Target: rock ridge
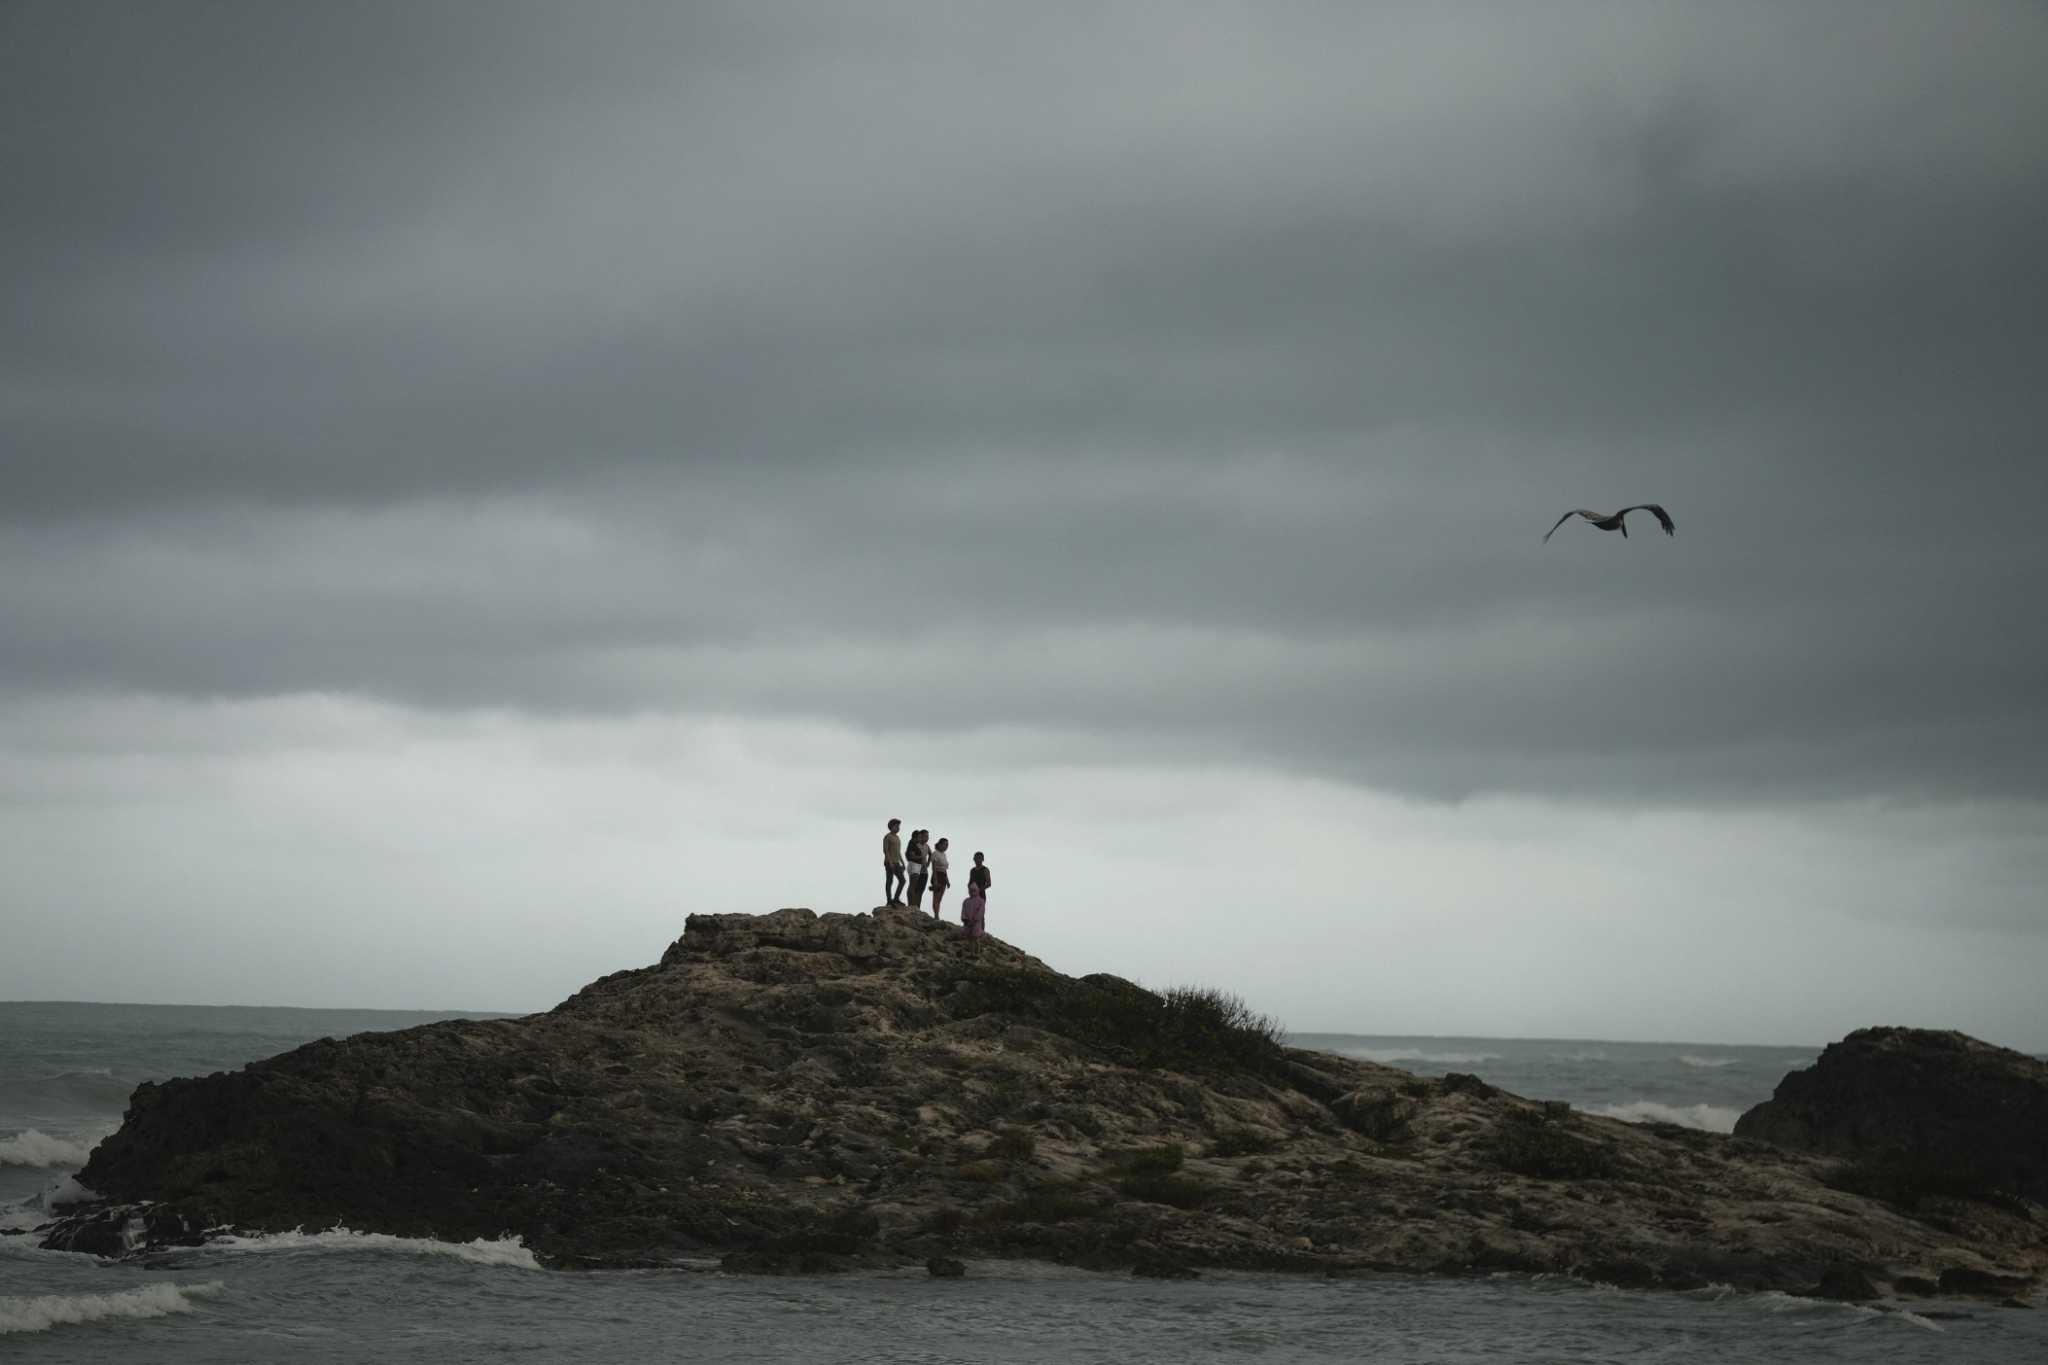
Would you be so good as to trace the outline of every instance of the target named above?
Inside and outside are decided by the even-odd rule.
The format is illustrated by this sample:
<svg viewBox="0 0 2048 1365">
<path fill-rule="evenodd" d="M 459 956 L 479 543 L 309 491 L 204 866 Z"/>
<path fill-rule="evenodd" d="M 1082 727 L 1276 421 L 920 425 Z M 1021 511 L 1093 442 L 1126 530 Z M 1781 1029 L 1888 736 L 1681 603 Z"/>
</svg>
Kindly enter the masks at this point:
<svg viewBox="0 0 2048 1365">
<path fill-rule="evenodd" d="M 798 1271 L 1020 1257 L 1159 1275 L 1226 1267 L 1353 1272 L 1562 1271 L 1633 1287 L 1736 1287 L 1850 1292 L 1921 1283 L 2025 1295 L 2048 1267 L 2041 1208 L 2026 1196 L 1945 1195 L 1911 1207 L 1841 1185 L 1841 1159 L 1667 1125 L 1632 1125 L 1510 1095 L 1467 1075 L 1425 1080 L 1393 1067 L 1289 1047 L 1227 996 L 1197 990 L 1156 994 L 1109 974 L 1070 978 L 998 939 L 970 958 L 956 926 L 904 909 L 837 915 L 787 908 L 767 915 L 693 915 L 657 964 L 602 977 L 546 1013 L 322 1040 L 235 1071 L 138 1087 L 124 1121 L 79 1176 L 107 1201 L 37 1232 L 46 1247 L 106 1251 L 188 1244 L 223 1226 L 254 1232 L 333 1226 L 455 1240 L 516 1234 L 551 1266 L 599 1267 L 724 1263 L 729 1269 Z"/>
</svg>

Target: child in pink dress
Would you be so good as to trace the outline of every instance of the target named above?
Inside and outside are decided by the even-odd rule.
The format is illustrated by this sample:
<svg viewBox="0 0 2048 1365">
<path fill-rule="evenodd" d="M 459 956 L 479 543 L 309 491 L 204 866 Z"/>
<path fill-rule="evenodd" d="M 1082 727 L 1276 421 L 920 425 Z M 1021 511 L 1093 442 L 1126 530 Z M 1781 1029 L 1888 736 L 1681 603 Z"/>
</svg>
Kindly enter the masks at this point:
<svg viewBox="0 0 2048 1365">
<path fill-rule="evenodd" d="M 970 887 L 969 893 L 961 905 L 961 917 L 964 933 L 973 952 L 978 956 L 980 941 L 985 935 L 985 896 L 982 888 L 976 885 Z"/>
</svg>

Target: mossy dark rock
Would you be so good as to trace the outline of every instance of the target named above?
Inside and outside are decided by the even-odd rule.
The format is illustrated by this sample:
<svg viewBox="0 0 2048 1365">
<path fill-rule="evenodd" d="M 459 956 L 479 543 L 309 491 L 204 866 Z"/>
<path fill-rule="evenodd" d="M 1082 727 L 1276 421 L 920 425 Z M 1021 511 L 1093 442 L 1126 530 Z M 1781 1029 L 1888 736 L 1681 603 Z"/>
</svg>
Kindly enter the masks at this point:
<svg viewBox="0 0 2048 1365">
<path fill-rule="evenodd" d="M 1516 1109 L 1505 1113 L 1497 1124 L 1487 1149 L 1493 1160 L 1505 1170 L 1546 1180 L 1581 1180 L 1613 1177 L 1621 1172 L 1620 1164 L 1613 1145 L 1578 1133 L 1568 1118 L 1559 1118 L 1546 1109 Z"/>
</svg>

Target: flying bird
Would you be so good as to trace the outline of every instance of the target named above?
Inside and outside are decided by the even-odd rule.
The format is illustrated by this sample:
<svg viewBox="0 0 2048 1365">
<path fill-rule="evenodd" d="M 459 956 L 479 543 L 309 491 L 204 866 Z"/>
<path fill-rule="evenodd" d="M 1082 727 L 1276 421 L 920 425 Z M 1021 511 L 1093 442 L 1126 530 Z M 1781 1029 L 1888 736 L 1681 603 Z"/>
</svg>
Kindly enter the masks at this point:
<svg viewBox="0 0 2048 1365">
<path fill-rule="evenodd" d="M 1639 504 L 1605 515 L 1584 509 L 1575 509 L 1564 514 L 1542 538 L 1546 543 L 1557 529 L 1573 516 L 1578 516 L 1603 531 L 1620 530 L 1626 539 L 1628 533 L 1624 518 L 1630 511 L 1647 510 L 1655 516 L 1667 536 L 1673 534 L 1674 524 L 1671 518 L 1661 506 L 1656 504 Z"/>
</svg>

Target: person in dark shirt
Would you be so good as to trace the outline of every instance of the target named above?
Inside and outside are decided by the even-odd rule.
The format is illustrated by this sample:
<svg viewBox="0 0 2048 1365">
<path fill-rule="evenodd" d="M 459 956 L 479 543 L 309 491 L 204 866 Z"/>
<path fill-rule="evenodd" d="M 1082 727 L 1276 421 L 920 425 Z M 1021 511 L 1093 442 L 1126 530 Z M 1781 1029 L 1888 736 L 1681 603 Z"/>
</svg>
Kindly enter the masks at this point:
<svg viewBox="0 0 2048 1365">
<path fill-rule="evenodd" d="M 904 854 L 908 867 L 908 906 L 914 910 L 921 910 L 930 865 L 929 860 L 930 851 L 927 843 L 929 830 L 914 830 Z"/>
<path fill-rule="evenodd" d="M 992 884 L 992 876 L 990 870 L 984 861 L 984 854 L 978 851 L 973 854 L 973 866 L 969 873 L 968 884 L 970 891 L 979 891 L 984 897 Z"/>
</svg>

